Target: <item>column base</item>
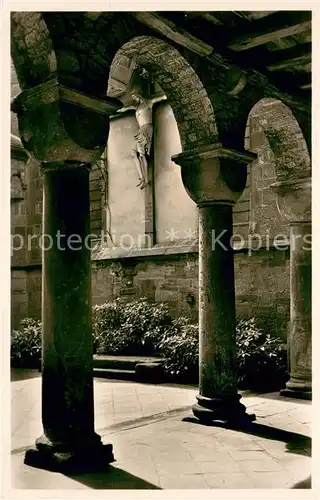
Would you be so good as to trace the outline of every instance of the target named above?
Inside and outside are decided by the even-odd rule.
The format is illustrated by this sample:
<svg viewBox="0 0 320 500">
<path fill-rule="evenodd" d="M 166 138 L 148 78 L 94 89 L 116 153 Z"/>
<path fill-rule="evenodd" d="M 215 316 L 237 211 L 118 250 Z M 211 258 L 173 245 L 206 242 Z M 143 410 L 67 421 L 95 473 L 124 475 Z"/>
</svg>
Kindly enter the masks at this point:
<svg viewBox="0 0 320 500">
<path fill-rule="evenodd" d="M 255 414 L 246 414 L 246 407 L 240 403 L 241 395 L 237 394 L 236 396 L 225 398 L 209 398 L 199 395 L 197 397 L 198 403 L 192 407 L 193 414 L 198 419 L 200 423 L 227 427 L 238 428 L 246 426 L 256 419 Z"/>
<path fill-rule="evenodd" d="M 280 391 L 280 395 L 282 396 L 300 399 L 308 400 L 312 400 L 312 385 L 311 380 L 305 380 L 298 378 L 291 377 L 289 381 L 286 383 L 286 387 Z"/>
<path fill-rule="evenodd" d="M 285 389 L 280 390 L 280 395 L 286 397 L 297 399 L 310 400 L 312 400 L 312 392 L 310 391 L 302 391 L 289 389 L 285 388 Z"/>
<path fill-rule="evenodd" d="M 75 474 L 105 471 L 108 465 L 115 461 L 113 454 L 113 448 L 112 444 L 103 445 L 101 441 L 93 446 L 80 447 L 74 450 L 65 450 L 61 448 L 61 445 L 55 446 L 51 444 L 43 443 L 47 438 L 40 437 L 36 442 L 36 447 L 26 451 L 24 462 L 25 464 L 33 467 L 47 470 L 53 472 L 59 472 L 65 474 Z M 80 435 L 79 440 L 81 439 Z"/>
</svg>

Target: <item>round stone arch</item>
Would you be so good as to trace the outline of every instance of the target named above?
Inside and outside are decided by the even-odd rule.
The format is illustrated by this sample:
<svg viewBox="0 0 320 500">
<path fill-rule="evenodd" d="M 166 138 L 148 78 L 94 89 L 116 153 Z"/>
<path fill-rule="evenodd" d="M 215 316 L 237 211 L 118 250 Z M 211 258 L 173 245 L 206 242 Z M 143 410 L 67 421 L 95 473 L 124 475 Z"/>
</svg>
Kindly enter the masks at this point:
<svg viewBox="0 0 320 500">
<path fill-rule="evenodd" d="M 154 79 L 161 87 L 165 93 L 172 108 L 179 130 L 182 149 L 184 151 L 218 142 L 218 132 L 211 102 L 199 77 L 182 55 L 171 45 L 159 39 L 149 36 L 138 36 L 123 45 L 117 52 L 110 67 L 108 90 L 108 96 L 117 98 L 119 94 L 112 84 L 112 80 L 116 80 L 119 67 L 129 67 L 133 59 L 136 64 L 148 70 Z"/>
<path fill-rule="evenodd" d="M 57 69 L 57 61 L 50 34 L 46 24 L 40 12 L 13 12 L 11 15 L 11 55 L 21 89 L 24 90 L 38 85 L 56 75 Z"/>
<path fill-rule="evenodd" d="M 275 169 L 275 175 L 277 182 L 290 181 L 311 177 L 311 162 L 307 144 L 299 124 L 290 108 L 279 100 L 272 98 L 263 98 L 254 105 L 249 114 L 247 122 L 247 130 L 245 142 L 245 148 L 250 150 L 255 153 L 259 153 L 259 149 L 261 146 L 261 134 L 264 134 L 274 157 Z"/>
</svg>

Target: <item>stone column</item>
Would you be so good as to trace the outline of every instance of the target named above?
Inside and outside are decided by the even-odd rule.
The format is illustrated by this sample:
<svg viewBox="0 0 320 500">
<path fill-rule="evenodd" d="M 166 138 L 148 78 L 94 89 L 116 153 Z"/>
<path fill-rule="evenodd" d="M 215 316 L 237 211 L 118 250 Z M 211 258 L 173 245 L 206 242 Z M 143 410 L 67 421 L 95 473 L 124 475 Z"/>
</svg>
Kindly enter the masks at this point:
<svg viewBox="0 0 320 500">
<path fill-rule="evenodd" d="M 232 241 L 232 208 L 246 186 L 247 164 L 256 157 L 252 153 L 235 151 L 225 148 L 220 144 L 213 144 L 212 146 L 174 156 L 172 160 L 181 165 L 182 180 L 189 195 L 197 204 L 199 211 L 199 393 L 193 412 L 200 422 L 222 423 L 229 426 L 241 426 L 255 419 L 254 415 L 248 415 L 244 406 L 240 402 L 241 397 L 237 391 L 236 346 L 235 331 L 236 321 L 235 306 L 234 265 Z"/>
<path fill-rule="evenodd" d="M 305 399 L 312 399 L 312 364 L 311 343 L 312 339 L 311 332 L 311 182 L 310 178 L 290 181 L 282 181 L 273 185 L 276 192 L 278 209 L 282 217 L 289 223 L 290 229 L 290 325 L 288 335 L 288 347 L 290 379 L 286 384 L 286 388 L 280 391 L 280 395 Z"/>
<path fill-rule="evenodd" d="M 25 463 L 37 467 L 67 473 L 75 473 L 104 469 L 113 459 L 112 444 L 103 445 L 100 436 L 94 432 L 93 365 L 91 315 L 91 270 L 89 232 L 89 179 L 90 165 L 98 159 L 104 148 L 108 134 L 109 116 L 121 105 L 115 100 L 100 101 L 61 86 L 54 80 L 22 94 L 14 101 L 13 108 L 18 115 L 21 138 L 28 152 L 41 162 L 44 180 L 42 273 L 42 413 L 43 435 L 36 440 L 36 447 L 26 452 Z M 47 117 L 47 121 L 40 118 Z"/>
</svg>

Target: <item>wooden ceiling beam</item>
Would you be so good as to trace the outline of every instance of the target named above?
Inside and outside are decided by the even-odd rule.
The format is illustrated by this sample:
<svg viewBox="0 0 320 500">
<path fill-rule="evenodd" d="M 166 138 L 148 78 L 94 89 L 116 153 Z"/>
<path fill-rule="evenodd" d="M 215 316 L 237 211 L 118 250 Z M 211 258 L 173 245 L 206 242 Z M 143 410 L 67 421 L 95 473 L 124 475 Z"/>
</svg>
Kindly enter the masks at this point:
<svg viewBox="0 0 320 500">
<path fill-rule="evenodd" d="M 213 47 L 200 40 L 181 28 L 176 26 L 173 22 L 155 13 L 143 12 L 136 12 L 130 14 L 142 23 L 160 34 L 164 37 L 175 42 L 176 44 L 186 48 L 191 51 L 203 57 L 210 63 L 223 65 L 227 68 L 231 68 L 235 64 L 245 69 L 253 70 L 259 72 L 254 66 L 244 66 L 240 63 L 233 60 L 235 53 L 231 51 L 228 57 L 216 52 Z M 279 72 L 279 79 L 277 73 L 267 73 L 270 75 L 275 75 L 278 77 L 269 80 L 269 87 L 273 89 L 274 95 L 285 102 L 307 113 L 309 112 L 309 103 L 297 95 L 291 95 L 285 89 L 283 84 L 283 73 L 287 80 L 288 74 Z M 299 85 L 307 83 L 305 79 L 295 86 L 295 91 L 299 89 Z M 273 79 L 280 83 L 279 86 Z M 264 74 L 263 70 L 260 74 Z M 268 75 L 263 75 L 268 78 Z"/>
<path fill-rule="evenodd" d="M 293 68 L 310 63 L 311 61 L 311 53 L 307 53 L 293 58 L 285 59 L 276 63 L 268 65 L 267 68 L 270 71 L 277 71 L 285 69 Z"/>
<path fill-rule="evenodd" d="M 257 69 L 263 73 L 266 68 L 268 69 L 274 67 L 276 71 L 279 64 L 279 70 L 282 69 L 281 66 L 284 62 L 284 67 L 292 67 L 294 63 L 288 62 L 292 60 L 297 59 L 296 63 L 298 67 L 300 65 L 299 58 L 302 57 L 301 61 L 311 59 L 312 47 L 311 43 L 305 43 L 301 44 L 297 44 L 292 47 L 275 51 L 269 51 L 267 47 L 257 47 L 244 52 L 232 52 L 237 58 L 248 66 Z"/>
<path fill-rule="evenodd" d="M 282 28 L 277 30 L 258 34 L 254 35 L 245 35 L 232 42 L 227 46 L 234 51 L 241 51 L 246 50 L 275 41 L 279 39 L 297 34 L 311 29 L 311 21 L 307 21 L 293 26 Z"/>
<path fill-rule="evenodd" d="M 200 16 L 211 23 L 212 24 L 218 26 L 223 26 L 223 22 L 221 21 L 215 16 L 208 12 L 203 12 L 205 13 L 199 13 Z"/>
<path fill-rule="evenodd" d="M 285 82 L 284 88 L 288 85 L 288 89 L 294 90 L 294 89 L 298 90 L 302 88 L 302 86 L 311 84 L 312 75 L 311 72 L 299 72 L 292 74 L 290 72 L 283 70 L 279 70 L 281 71 L 271 73 L 267 73 L 274 77 L 273 78 L 274 83 L 276 87 L 280 87 L 281 83 Z"/>
<path fill-rule="evenodd" d="M 254 12 L 248 11 L 242 11 L 243 14 L 250 20 L 255 20 L 263 18 L 275 13 L 277 11 L 252 11 Z"/>
<path fill-rule="evenodd" d="M 288 11 L 286 12 L 278 12 L 256 21 L 251 22 L 246 33 L 240 31 L 237 36 L 229 41 L 227 45 L 231 50 L 238 51 L 243 51 L 251 49 L 255 47 L 279 40 L 286 37 L 295 35 L 306 31 L 311 30 L 311 12 L 307 11 Z"/>
<path fill-rule="evenodd" d="M 189 33 L 181 28 L 179 28 L 172 22 L 161 17 L 155 13 L 143 12 L 136 12 L 132 14 L 137 20 L 151 28 L 167 38 L 201 56 L 207 56 L 213 53 L 214 49 L 209 45 Z"/>
</svg>

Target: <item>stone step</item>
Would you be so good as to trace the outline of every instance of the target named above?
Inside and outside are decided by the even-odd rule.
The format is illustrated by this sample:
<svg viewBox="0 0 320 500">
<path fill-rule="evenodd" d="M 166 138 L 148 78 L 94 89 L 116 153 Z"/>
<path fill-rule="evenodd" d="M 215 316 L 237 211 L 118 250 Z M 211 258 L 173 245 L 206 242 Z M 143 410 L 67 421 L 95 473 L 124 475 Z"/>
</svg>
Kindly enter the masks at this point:
<svg viewBox="0 0 320 500">
<path fill-rule="evenodd" d="M 93 360 L 93 365 L 95 369 L 107 369 L 130 370 L 135 370 L 136 365 L 141 364 L 161 364 L 162 360 L 156 357 L 136 356 L 125 356 L 103 355 L 94 355 Z"/>
<path fill-rule="evenodd" d="M 121 380 L 136 381 L 137 379 L 135 370 L 114 369 L 108 368 L 109 369 L 103 368 L 94 368 L 93 373 L 94 377 L 101 378 L 112 379 Z"/>
<path fill-rule="evenodd" d="M 124 380 L 131 380 L 154 383 L 160 383 L 164 381 L 164 376 L 162 368 L 162 359 L 154 357 L 124 356 L 108 356 L 94 355 L 94 376 L 97 377 Z"/>
</svg>

